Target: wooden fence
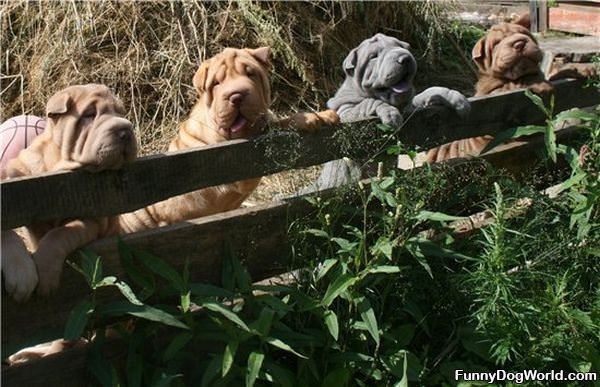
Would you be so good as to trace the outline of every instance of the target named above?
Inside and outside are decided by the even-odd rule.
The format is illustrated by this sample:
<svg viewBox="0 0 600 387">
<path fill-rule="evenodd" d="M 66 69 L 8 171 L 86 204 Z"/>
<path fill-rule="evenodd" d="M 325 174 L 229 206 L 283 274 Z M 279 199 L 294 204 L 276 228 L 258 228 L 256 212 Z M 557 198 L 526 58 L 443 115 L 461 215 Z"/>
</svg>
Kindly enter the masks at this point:
<svg viewBox="0 0 600 387">
<path fill-rule="evenodd" d="M 314 134 L 300 135 L 287 132 L 276 132 L 250 140 L 237 140 L 215 145 L 142 158 L 121 170 L 97 173 L 77 172 L 63 172 L 6 181 L 1 184 L 2 210 L 1 229 L 9 229 L 28 224 L 35 220 L 62 218 L 107 216 L 133 210 L 169 197 L 202 188 L 318 164 L 350 155 L 336 139 L 335 128 L 329 128 Z M 312 210 L 303 198 L 295 197 L 183 222 L 170 226 L 127 235 L 122 238 L 128 245 L 163 258 L 179 269 L 189 260 L 191 280 L 219 283 L 222 257 L 226 240 L 235 249 L 244 251 L 245 261 L 253 279 L 257 281 L 289 270 L 287 231 L 290 221 Z M 421 145 L 426 149 L 451 140 L 495 133 L 510 127 L 542 122 L 545 117 L 520 90 L 487 97 L 471 98 L 472 110 L 468 119 L 461 119 L 451 112 L 433 107 L 416 112 L 396 135 L 397 139 L 408 145 Z M 24 304 L 17 304 L 2 293 L 2 347 L 4 355 L 22 347 L 61 337 L 65 323 L 72 308 L 87 295 L 87 286 L 81 275 L 70 268 L 65 267 L 60 288 L 49 298 L 35 298 Z M 16 366 L 3 366 L 2 379 L 6 386 L 61 385 L 84 385 L 86 348 L 81 348 Z M 600 104 L 600 92 L 578 80 L 555 81 L 555 111 Z M 483 157 L 494 163 L 517 159 L 521 161 L 531 157 L 534 149 L 544 145 L 540 137 L 499 147 Z M 117 252 L 117 238 L 107 238 L 93 243 L 88 247 L 102 256 L 105 275 L 125 276 Z M 99 294 L 104 299 L 116 298 L 118 294 L 109 291 Z M 346 130 L 361 126 L 368 126 L 364 122 L 351 124 Z M 559 138 L 572 133 L 569 128 L 557 134 Z M 279 158 L 290 153 L 295 157 L 285 160 Z M 117 345 L 109 355 L 118 356 Z M 322 195 L 329 195 L 329 191 L 318 191 Z M 273 148 L 282 152 L 273 155 Z M 300 151 L 286 152 L 292 148 Z M 369 130 L 377 130 L 373 124 Z"/>
</svg>

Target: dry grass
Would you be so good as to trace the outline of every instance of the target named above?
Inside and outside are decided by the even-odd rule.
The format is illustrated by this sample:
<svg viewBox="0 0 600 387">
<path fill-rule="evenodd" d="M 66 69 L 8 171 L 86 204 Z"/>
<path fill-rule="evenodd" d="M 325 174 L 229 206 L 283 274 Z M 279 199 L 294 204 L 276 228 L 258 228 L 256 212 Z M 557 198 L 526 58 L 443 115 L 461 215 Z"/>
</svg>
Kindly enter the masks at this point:
<svg viewBox="0 0 600 387">
<path fill-rule="evenodd" d="M 336 89 L 341 80 L 340 64 L 349 50 L 363 39 L 377 32 L 394 35 L 411 43 L 418 58 L 421 75 L 441 65 L 435 61 L 446 31 L 443 16 L 447 3 L 433 2 L 308 2 L 298 3 L 233 1 L 215 2 L 184 1 L 180 2 L 126 2 L 92 1 L 22 2 L 15 1 L 2 4 L 2 41 L 3 56 L 0 62 L 2 118 L 23 113 L 42 115 L 47 98 L 58 90 L 72 84 L 93 82 L 106 84 L 117 92 L 129 108 L 129 117 L 136 125 L 143 154 L 162 151 L 189 110 L 195 97 L 191 82 L 192 75 L 201 61 L 227 46 L 242 47 L 272 46 L 275 55 L 273 77 L 274 109 L 279 112 L 304 109 L 320 109 Z M 282 193 L 290 189 L 289 174 L 268 178 L 266 182 L 280 181 Z M 428 86 L 433 80 L 429 77 L 421 86 Z"/>
</svg>

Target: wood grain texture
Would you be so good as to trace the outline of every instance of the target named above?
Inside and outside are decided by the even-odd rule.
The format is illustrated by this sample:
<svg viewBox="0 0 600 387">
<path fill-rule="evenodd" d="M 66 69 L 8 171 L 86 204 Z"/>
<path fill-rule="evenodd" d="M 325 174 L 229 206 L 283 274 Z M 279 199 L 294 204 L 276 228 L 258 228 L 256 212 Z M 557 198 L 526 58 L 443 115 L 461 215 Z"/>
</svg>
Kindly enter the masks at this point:
<svg viewBox="0 0 600 387">
<path fill-rule="evenodd" d="M 249 141 L 240 140 L 161 155 L 154 155 L 142 158 L 121 170 L 90 173 L 84 171 L 55 173 L 6 181 L 0 184 L 2 198 L 1 219 L 2 229 L 10 229 L 39 220 L 98 217 L 128 212 L 176 195 L 202 188 L 266 175 L 285 170 L 310 166 L 347 156 L 360 156 L 360 146 L 349 147 L 341 139 L 345 131 L 363 132 L 364 138 L 382 137 L 373 121 L 365 121 L 302 136 L 291 132 L 276 131 Z M 491 96 L 471 98 L 472 110 L 468 119 L 460 119 L 455 113 L 436 107 L 421 110 L 412 115 L 398 132 L 397 139 L 408 145 L 419 145 L 426 149 L 457 139 L 495 133 L 506 128 L 540 121 L 544 117 L 520 90 Z M 556 81 L 556 111 L 578 106 L 590 106 L 600 103 L 600 93 L 595 88 L 581 88 L 584 82 L 580 80 Z"/>
</svg>

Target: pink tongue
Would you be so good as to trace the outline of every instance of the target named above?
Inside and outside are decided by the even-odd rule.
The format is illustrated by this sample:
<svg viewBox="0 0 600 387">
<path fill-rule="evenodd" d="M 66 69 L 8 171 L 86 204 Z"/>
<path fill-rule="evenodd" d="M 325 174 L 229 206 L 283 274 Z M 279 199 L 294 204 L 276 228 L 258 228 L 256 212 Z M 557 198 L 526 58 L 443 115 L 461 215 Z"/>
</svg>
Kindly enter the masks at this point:
<svg viewBox="0 0 600 387">
<path fill-rule="evenodd" d="M 397 84 L 392 86 L 392 90 L 396 93 L 401 93 L 406 92 L 409 88 L 409 82 L 407 81 L 402 81 Z"/>
<path fill-rule="evenodd" d="M 238 132 L 243 129 L 246 124 L 247 124 L 247 120 L 243 117 L 240 115 L 234 122 L 230 128 L 228 129 L 233 133 L 234 133 Z"/>
</svg>

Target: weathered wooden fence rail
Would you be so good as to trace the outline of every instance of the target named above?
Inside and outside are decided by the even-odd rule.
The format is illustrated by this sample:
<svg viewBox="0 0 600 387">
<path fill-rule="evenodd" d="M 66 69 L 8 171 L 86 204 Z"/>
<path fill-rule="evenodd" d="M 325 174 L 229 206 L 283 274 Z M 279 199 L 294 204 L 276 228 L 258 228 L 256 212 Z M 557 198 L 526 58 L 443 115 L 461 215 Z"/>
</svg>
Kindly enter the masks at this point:
<svg viewBox="0 0 600 387">
<path fill-rule="evenodd" d="M 315 165 L 348 156 L 334 137 L 334 127 L 315 134 L 298 137 L 285 132 L 261 137 L 250 141 L 238 140 L 197 149 L 190 149 L 167 154 L 144 157 L 119 171 L 107 171 L 93 174 L 84 171 L 68 173 L 64 172 L 46 174 L 38 177 L 14 179 L 1 184 L 2 204 L 2 229 L 9 229 L 39 220 L 113 215 L 134 210 L 163 199 L 197 189 L 270 174 L 284 170 Z M 416 112 L 406 123 L 396 137 L 405 144 L 432 147 L 452 140 L 486 134 L 494 134 L 505 128 L 537 122 L 545 118 L 540 110 L 528 100 L 523 91 L 513 91 L 489 97 L 471 98 L 472 112 L 464 121 L 451 112 L 438 109 L 426 109 Z M 600 101 L 600 94 L 596 88 L 582 88 L 583 80 L 569 80 L 556 82 L 556 110 L 595 105 Z M 295 158 L 281 162 L 272 152 L 283 156 L 290 147 L 303 150 Z"/>
<path fill-rule="evenodd" d="M 93 174 L 82 172 L 48 174 L 40 177 L 17 179 L 2 183 L 2 229 L 28 224 L 32 220 L 109 215 L 131 210 L 168 197 L 201 188 L 290 169 L 314 165 L 347 155 L 335 140 L 333 127 L 316 134 L 299 137 L 286 134 L 265 137 L 250 141 L 235 141 L 205 148 L 143 158 L 123 170 Z M 255 281 L 280 273 L 290 268 L 287 233 L 290 220 L 309 214 L 310 206 L 303 198 L 293 198 L 193 220 L 170 226 L 124 236 L 123 240 L 131 247 L 149 252 L 166 259 L 177 268 L 182 268 L 186 259 L 190 262 L 192 281 L 220 282 L 221 259 L 225 254 L 225 243 L 244 253 L 244 259 Z M 485 134 L 493 134 L 503 129 L 541 121 L 545 118 L 520 90 L 489 97 L 472 99 L 472 113 L 465 121 L 432 108 L 417 112 L 396 136 L 405 143 L 421 145 L 426 148 L 451 140 Z M 21 306 L 2 295 L 2 339 L 3 353 L 28 345 L 60 337 L 71 309 L 88 294 L 87 287 L 81 275 L 70 268 L 66 268 L 57 294 L 45 299 L 34 299 Z M 582 88 L 583 82 L 570 80 L 556 83 L 556 111 L 600 104 L 600 93 L 595 88 Z M 500 162 L 509 158 L 525 159 L 544 142 L 539 137 L 507 145 L 485 156 L 490 162 Z M 89 248 L 102 256 L 106 275 L 122 276 L 124 272 L 118 259 L 117 238 L 109 238 L 92 243 Z M 29 372 L 38 369 L 41 378 L 47 367 L 38 363 L 46 361 L 50 364 L 71 364 L 68 355 L 62 361 L 43 359 L 33 364 L 3 369 L 3 378 L 7 385 L 21 385 L 24 380 L 35 380 Z M 300 140 L 301 152 L 290 162 L 282 162 L 269 153 L 271 149 L 289 147 L 291 142 Z M 80 354 L 75 366 L 68 368 L 78 375 L 85 375 Z M 109 292 L 99 294 L 103 298 L 110 299 L 119 295 Z M 569 129 L 558 132 L 559 137 L 569 135 Z M 321 191 L 325 195 L 332 191 Z"/>
</svg>

